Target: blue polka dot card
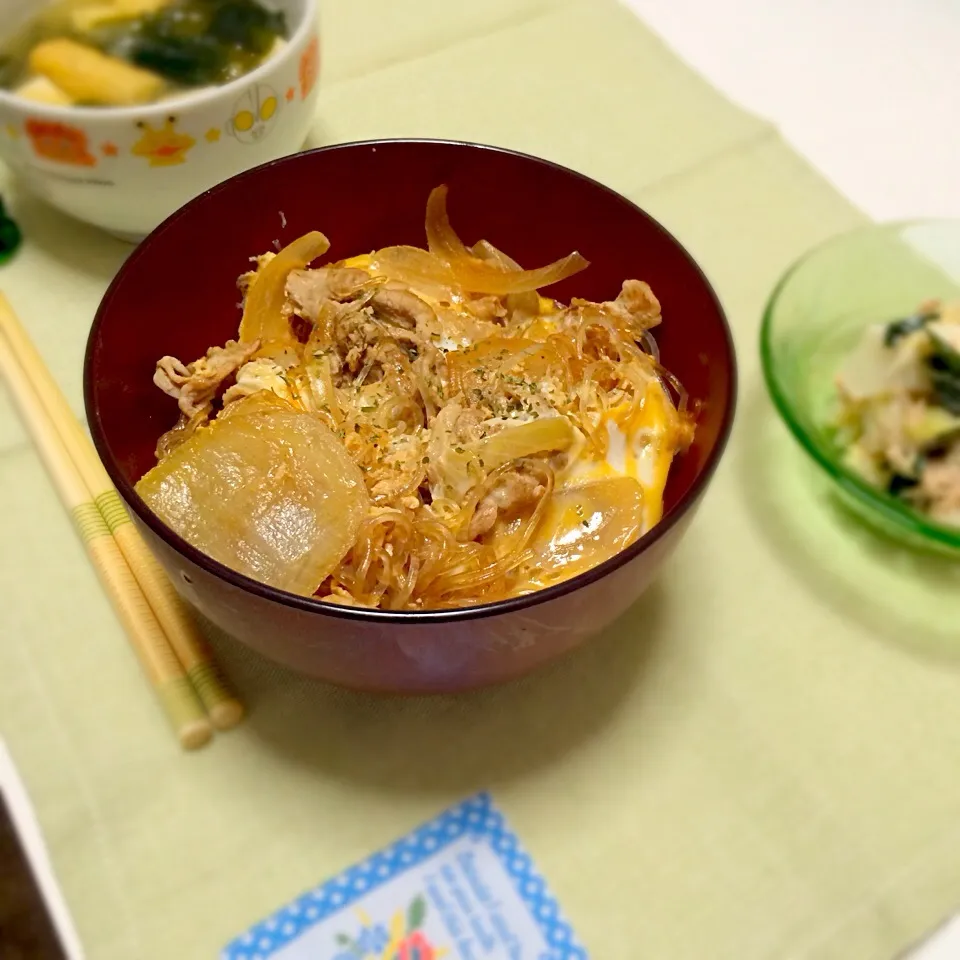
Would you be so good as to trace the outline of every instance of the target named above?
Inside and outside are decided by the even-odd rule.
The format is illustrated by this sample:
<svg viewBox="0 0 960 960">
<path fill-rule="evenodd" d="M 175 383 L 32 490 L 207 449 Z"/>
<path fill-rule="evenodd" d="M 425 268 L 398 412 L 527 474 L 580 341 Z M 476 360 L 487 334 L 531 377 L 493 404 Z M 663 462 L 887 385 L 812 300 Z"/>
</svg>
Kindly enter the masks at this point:
<svg viewBox="0 0 960 960">
<path fill-rule="evenodd" d="M 482 793 L 459 804 L 385 849 L 300 897 L 229 944 L 220 960 L 505 960 L 587 960 L 588 955 L 561 914 L 558 904 L 488 794 Z"/>
</svg>

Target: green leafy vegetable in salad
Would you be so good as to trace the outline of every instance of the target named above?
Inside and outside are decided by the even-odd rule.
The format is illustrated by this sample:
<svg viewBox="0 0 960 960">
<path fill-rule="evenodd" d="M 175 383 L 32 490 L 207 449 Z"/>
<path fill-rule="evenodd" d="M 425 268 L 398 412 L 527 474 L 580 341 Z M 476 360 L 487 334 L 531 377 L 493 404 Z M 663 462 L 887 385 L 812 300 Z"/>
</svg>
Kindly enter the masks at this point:
<svg viewBox="0 0 960 960">
<path fill-rule="evenodd" d="M 937 313 L 925 312 L 918 312 L 908 317 L 890 322 L 886 327 L 884 333 L 884 345 L 891 348 L 902 338 L 907 335 L 923 328 L 927 322 L 937 317 Z"/>
<path fill-rule="evenodd" d="M 929 300 L 909 317 L 868 327 L 836 376 L 839 405 L 836 439 L 843 449 L 845 465 L 873 485 L 906 502 L 938 522 L 960 527 L 960 303 L 947 304 Z"/>
<path fill-rule="evenodd" d="M 931 329 L 930 334 L 932 350 L 928 363 L 933 390 L 937 403 L 951 413 L 960 416 L 960 351 L 960 332 Z M 949 334 L 954 333 L 952 343 Z"/>
</svg>

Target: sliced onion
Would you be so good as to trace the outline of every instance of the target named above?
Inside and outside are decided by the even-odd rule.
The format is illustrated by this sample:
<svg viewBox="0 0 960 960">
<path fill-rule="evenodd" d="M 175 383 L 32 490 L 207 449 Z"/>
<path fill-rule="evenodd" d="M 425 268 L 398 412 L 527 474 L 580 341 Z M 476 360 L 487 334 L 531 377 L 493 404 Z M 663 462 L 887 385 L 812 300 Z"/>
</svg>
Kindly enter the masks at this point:
<svg viewBox="0 0 960 960">
<path fill-rule="evenodd" d="M 482 463 L 485 471 L 492 471 L 514 460 L 540 453 L 561 451 L 567 449 L 573 441 L 575 436 L 573 428 L 565 416 L 539 418 L 514 426 L 505 427 L 496 433 L 470 446 Z"/>
<path fill-rule="evenodd" d="M 450 267 L 434 254 L 420 248 L 409 246 L 394 246 L 381 249 L 372 254 L 369 268 L 372 273 L 406 284 L 412 289 L 437 301 L 453 301 L 460 298 L 462 291 Z"/>
<path fill-rule="evenodd" d="M 314 406 L 317 410 L 328 413 L 335 426 L 339 427 L 343 420 L 342 414 L 332 379 L 329 361 L 325 354 L 318 357 L 305 359 L 304 368 L 309 383 L 311 387 Z"/>
<path fill-rule="evenodd" d="M 521 265 L 514 260 L 487 240 L 479 240 L 469 251 L 472 255 L 481 260 L 486 261 L 502 269 L 517 271 L 522 270 Z"/>
<path fill-rule="evenodd" d="M 240 342 L 252 343 L 260 339 L 261 345 L 258 355 L 269 355 L 296 341 L 287 318 L 282 311 L 286 297 L 286 280 L 291 271 L 303 268 L 330 248 L 330 243 L 322 233 L 314 231 L 293 241 L 259 269 L 246 298 L 239 334 Z"/>
<path fill-rule="evenodd" d="M 472 247 L 472 254 L 481 260 L 486 261 L 504 270 L 518 271 L 522 270 L 519 264 L 492 244 L 485 240 L 480 240 Z M 528 290 L 520 293 L 509 294 L 506 298 L 506 306 L 511 315 L 518 314 L 531 317 L 539 315 L 540 299 L 536 290 Z"/>
<path fill-rule="evenodd" d="M 585 269 L 590 263 L 579 254 L 575 252 L 542 268 L 530 270 L 516 270 L 503 267 L 477 257 L 463 244 L 451 226 L 446 208 L 447 186 L 442 184 L 431 192 L 427 206 L 426 229 L 430 252 L 449 265 L 458 282 L 469 292 L 505 295 L 534 290 L 559 282 Z"/>
</svg>

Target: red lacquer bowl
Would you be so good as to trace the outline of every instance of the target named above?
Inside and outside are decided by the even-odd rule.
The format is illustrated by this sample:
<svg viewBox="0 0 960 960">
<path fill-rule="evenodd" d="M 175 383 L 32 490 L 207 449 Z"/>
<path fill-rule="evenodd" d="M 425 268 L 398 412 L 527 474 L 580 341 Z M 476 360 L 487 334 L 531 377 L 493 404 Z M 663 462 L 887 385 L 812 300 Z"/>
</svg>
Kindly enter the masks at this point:
<svg viewBox="0 0 960 960">
<path fill-rule="evenodd" d="M 334 146 L 289 157 L 239 175 L 193 200 L 154 231 L 128 259 L 104 297 L 90 335 L 85 364 L 85 410 L 99 454 L 145 538 L 183 596 L 223 630 L 269 657 L 301 672 L 351 687 L 394 692 L 456 691 L 509 680 L 553 659 L 597 633 L 626 610 L 650 583 L 688 526 L 720 458 L 732 424 L 736 385 L 735 357 L 730 333 L 715 295 L 697 265 L 672 236 L 635 205 L 596 182 L 543 160 L 485 146 L 439 141 L 382 141 Z M 577 249 L 591 261 L 590 269 L 548 291 L 563 302 L 575 295 L 598 301 L 615 297 L 625 277 L 648 280 L 663 304 L 664 324 L 657 332 L 664 362 L 702 407 L 693 447 L 674 464 L 667 489 L 665 517 L 657 527 L 619 555 L 579 577 L 527 597 L 457 610 L 395 613 L 344 608 L 275 590 L 230 570 L 190 546 L 152 514 L 134 491 L 134 483 L 153 465 L 156 440 L 176 419 L 175 404 L 151 383 L 156 360 L 166 354 L 188 361 L 236 336 L 239 317 L 235 278 L 250 267 L 248 258 L 317 228 L 333 241 L 331 257 L 340 258 L 394 244 L 424 245 L 425 202 L 430 189 L 449 183 L 451 220 L 467 241 L 485 237 L 526 266 L 538 266 Z"/>
</svg>

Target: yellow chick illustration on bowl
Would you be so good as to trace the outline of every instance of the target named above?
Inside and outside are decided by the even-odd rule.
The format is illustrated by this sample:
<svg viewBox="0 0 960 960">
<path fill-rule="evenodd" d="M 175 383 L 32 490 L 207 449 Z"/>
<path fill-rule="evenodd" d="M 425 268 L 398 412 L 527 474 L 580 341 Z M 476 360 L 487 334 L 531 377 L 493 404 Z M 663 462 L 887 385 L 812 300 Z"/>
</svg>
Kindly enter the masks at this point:
<svg viewBox="0 0 960 960">
<path fill-rule="evenodd" d="M 142 135 L 132 148 L 131 153 L 146 158 L 151 166 L 174 166 L 185 162 L 187 152 L 197 143 L 191 135 L 176 131 L 176 117 L 170 115 L 159 129 L 154 128 L 149 122 L 141 121 L 136 125 L 143 131 Z"/>
<path fill-rule="evenodd" d="M 235 137 L 240 143 L 255 144 L 264 139 L 272 129 L 281 109 L 281 99 L 271 87 L 263 84 L 254 84 L 235 103 L 232 117 L 227 123 L 227 132 Z"/>
</svg>

